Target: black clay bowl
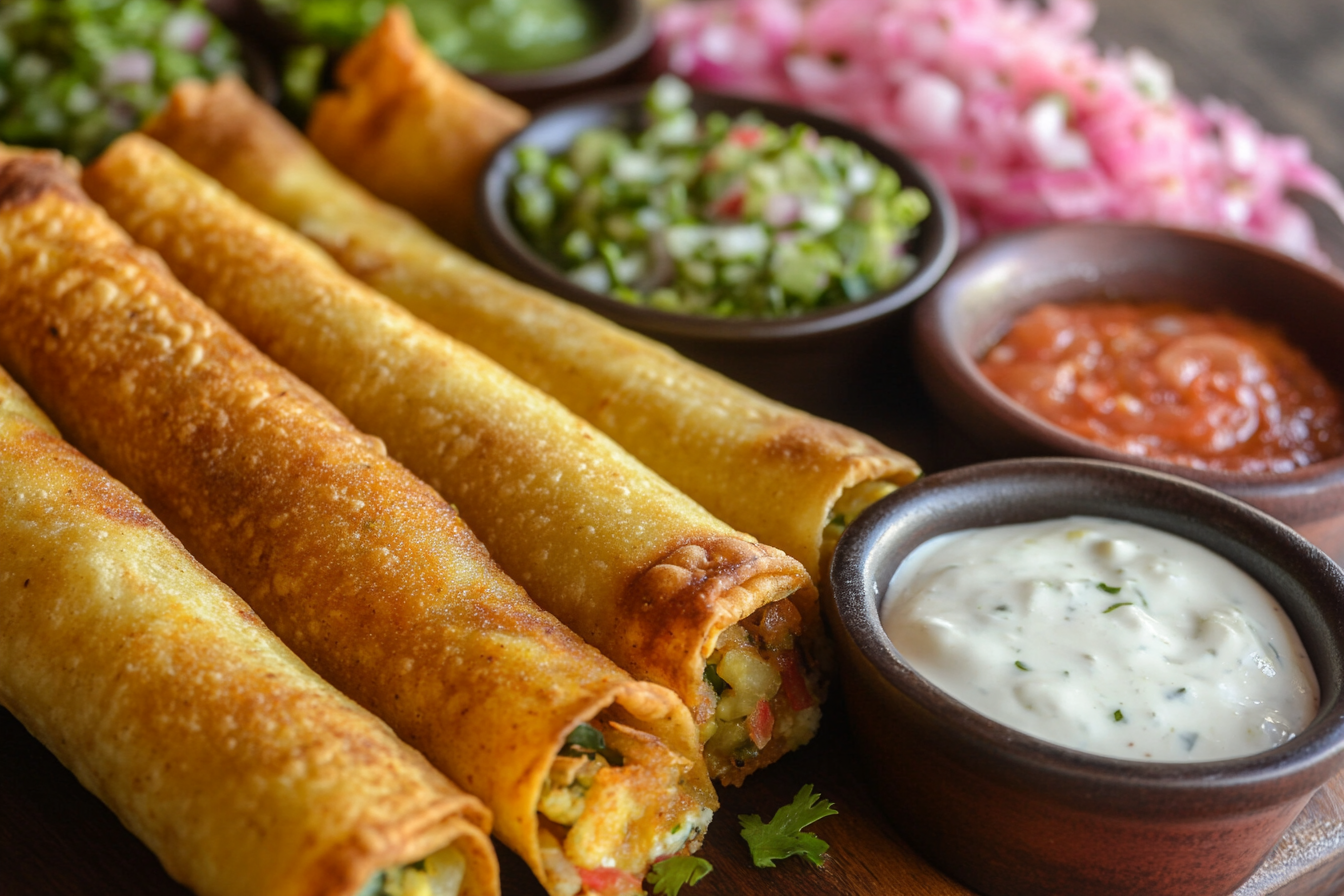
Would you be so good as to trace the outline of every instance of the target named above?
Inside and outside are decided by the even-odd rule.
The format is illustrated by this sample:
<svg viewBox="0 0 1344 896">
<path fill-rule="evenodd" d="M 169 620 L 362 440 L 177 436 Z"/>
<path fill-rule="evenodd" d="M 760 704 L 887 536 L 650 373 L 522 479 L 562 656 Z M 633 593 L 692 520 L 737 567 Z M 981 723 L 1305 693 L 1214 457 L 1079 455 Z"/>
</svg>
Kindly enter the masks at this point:
<svg viewBox="0 0 1344 896">
<path fill-rule="evenodd" d="M 1180 478 L 1129 466 L 1089 460 L 1031 459 L 977 465 L 941 473 L 903 489 L 867 510 L 844 535 L 836 549 L 827 612 L 837 641 L 851 728 L 869 766 L 873 790 L 902 835 L 943 870 L 987 896 L 1186 896 L 1230 893 L 1264 858 L 1319 786 L 1344 765 L 1344 575 L 1325 555 L 1287 527 L 1242 502 Z M 1055 518 L 1073 514 L 1100 515 L 1163 529 L 1204 545 L 1248 572 L 1277 598 L 1302 637 L 1321 687 L 1321 708 L 1307 729 L 1283 745 L 1255 756 L 1205 763 L 1144 763 L 1089 755 L 1048 743 L 988 720 L 930 684 L 904 661 L 881 629 L 877 606 L 896 567 L 918 545 L 939 534 L 967 528 Z"/>
<path fill-rule="evenodd" d="M 566 150 L 580 132 L 597 127 L 640 128 L 646 84 L 588 94 L 548 109 L 494 154 L 480 183 L 478 194 L 484 252 L 490 261 L 516 277 L 597 312 L 625 326 L 668 343 L 688 355 L 779 397 L 796 379 L 799 390 L 824 396 L 828 388 L 851 377 L 853 366 L 874 351 L 901 351 L 890 328 L 893 314 L 927 292 L 945 272 L 957 248 L 956 212 L 945 190 L 912 160 L 863 132 L 833 120 L 789 106 L 698 91 L 692 105 L 701 116 L 716 110 L 732 116 L 754 109 L 779 125 L 808 124 L 820 133 L 855 142 L 898 173 L 904 184 L 921 188 L 931 200 L 931 212 L 909 247 L 918 264 L 911 276 L 895 288 L 847 306 L 784 318 L 725 318 L 683 314 L 634 306 L 579 286 L 532 249 L 516 227 L 509 212 L 508 185 L 517 171 L 516 148 L 530 144 L 554 153 Z"/>
<path fill-rule="evenodd" d="M 962 256 L 914 314 L 914 358 L 923 384 L 941 410 L 991 456 L 1066 455 L 1133 463 L 1190 478 L 1249 502 L 1285 522 L 1338 558 L 1344 549 L 1344 458 L 1332 459 L 1280 474 L 1249 474 L 1209 471 L 1126 455 L 1079 437 L 1036 416 L 999 391 L 978 371 L 977 362 L 1023 312 L 1040 303 L 1103 299 L 1134 301 L 1176 301 L 1201 309 L 1223 308 L 1275 326 L 1337 386 L 1344 386 L 1344 281 L 1268 249 L 1222 236 L 1155 226 L 1114 224 L 1071 224 L 1028 230 L 990 240 Z"/>
</svg>

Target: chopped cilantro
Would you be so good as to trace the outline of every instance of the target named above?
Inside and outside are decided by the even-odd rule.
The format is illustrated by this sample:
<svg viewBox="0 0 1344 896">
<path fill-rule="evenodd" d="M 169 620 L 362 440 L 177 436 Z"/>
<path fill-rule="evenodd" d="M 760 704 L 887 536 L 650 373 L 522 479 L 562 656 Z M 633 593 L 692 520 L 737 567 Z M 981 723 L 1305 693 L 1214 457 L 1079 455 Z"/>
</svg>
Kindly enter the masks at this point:
<svg viewBox="0 0 1344 896">
<path fill-rule="evenodd" d="M 1134 602 L 1118 602 L 1111 605 L 1104 610 L 1103 614 L 1109 613 L 1119 608 L 1126 606 L 1132 606 Z"/>
<path fill-rule="evenodd" d="M 740 816 L 741 832 L 749 847 L 754 865 L 759 868 L 774 867 L 775 861 L 797 855 L 802 856 L 815 866 L 820 866 L 829 845 L 811 833 L 803 832 L 803 828 L 825 817 L 838 814 L 832 803 L 813 794 L 812 785 L 804 785 L 790 804 L 778 810 L 769 823 L 763 823 L 758 815 Z"/>
<path fill-rule="evenodd" d="M 1114 721 L 1119 722 L 1123 721 L 1124 719 L 1123 713 L 1120 709 L 1116 709 L 1113 714 Z"/>
<path fill-rule="evenodd" d="M 1109 594 L 1118 594 L 1121 590 L 1122 586 L 1110 586 L 1101 582 L 1097 582 L 1097 588 Z"/>
<path fill-rule="evenodd" d="M 1015 661 L 1015 666 L 1019 669 L 1023 671 L 1030 671 L 1029 667 L 1019 660 L 1020 661 Z"/>
<path fill-rule="evenodd" d="M 652 885 L 655 896 L 677 896 L 682 887 L 696 884 L 713 870 L 711 863 L 704 859 L 690 856 L 679 856 L 660 861 L 652 866 L 645 880 Z"/>
<path fill-rule="evenodd" d="M 727 682 L 718 675 L 715 664 L 706 664 L 703 675 L 704 680 L 712 687 L 716 694 L 722 694 L 728 687 Z"/>
<path fill-rule="evenodd" d="M 570 757 L 581 757 L 591 753 L 601 754 L 613 766 L 623 766 L 623 759 L 618 752 L 608 747 L 602 734 L 597 728 L 586 723 L 581 723 L 568 735 L 559 755 Z"/>
</svg>

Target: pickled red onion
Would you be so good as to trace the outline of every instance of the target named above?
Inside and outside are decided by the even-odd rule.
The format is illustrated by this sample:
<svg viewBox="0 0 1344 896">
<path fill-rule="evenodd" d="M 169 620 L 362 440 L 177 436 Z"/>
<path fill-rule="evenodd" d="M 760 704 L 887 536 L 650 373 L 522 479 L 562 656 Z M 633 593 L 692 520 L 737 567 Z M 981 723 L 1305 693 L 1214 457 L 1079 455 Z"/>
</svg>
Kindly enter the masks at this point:
<svg viewBox="0 0 1344 896">
<path fill-rule="evenodd" d="M 959 209 L 964 245 L 1001 230 L 1053 221 L 1095 219 L 1151 221 L 1223 232 L 1259 242 L 1322 266 L 1329 265 L 1308 215 L 1288 197 L 1291 190 L 1316 197 L 1344 220 L 1344 192 L 1335 178 L 1312 162 L 1305 140 L 1266 133 L 1248 113 L 1214 99 L 1195 104 L 1175 91 L 1169 67 L 1144 50 L 1103 51 L 1088 37 L 1096 12 L 1089 0 L 1057 0 L 1044 6 L 1012 0 L 679 0 L 660 12 L 660 65 L 699 86 L 798 104 L 858 124 L 919 160 L 945 182 Z"/>
</svg>

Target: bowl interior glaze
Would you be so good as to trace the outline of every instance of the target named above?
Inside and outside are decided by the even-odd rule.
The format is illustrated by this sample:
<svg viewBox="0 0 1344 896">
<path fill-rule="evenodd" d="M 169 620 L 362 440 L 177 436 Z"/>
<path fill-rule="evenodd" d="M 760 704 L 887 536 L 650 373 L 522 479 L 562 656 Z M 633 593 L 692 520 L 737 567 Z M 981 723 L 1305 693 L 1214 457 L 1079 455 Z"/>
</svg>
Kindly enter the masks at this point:
<svg viewBox="0 0 1344 896">
<path fill-rule="evenodd" d="M 1088 460 L 1032 459 L 979 465 L 941 473 L 903 489 L 868 510 L 845 534 L 836 550 L 827 613 L 837 637 L 848 705 L 866 708 L 849 716 L 884 807 L 903 835 L 949 873 L 985 893 L 1135 894 L 1229 892 L 1262 860 L 1313 792 L 1344 764 L 1344 576 L 1333 562 L 1291 530 L 1253 508 L 1183 479 L 1128 466 Z M 879 624 L 879 606 L 891 576 L 910 551 L 935 535 L 966 528 L 1047 519 L 1073 514 L 1107 516 L 1164 529 L 1206 546 L 1244 569 L 1276 596 L 1301 636 L 1321 685 L 1321 708 L 1308 728 L 1286 744 L 1253 756 L 1203 763 L 1145 763 L 1090 755 L 1047 743 L 983 717 L 924 680 L 895 650 Z M 1116 846 L 1119 855 L 1094 849 L 1101 841 Z"/>
</svg>

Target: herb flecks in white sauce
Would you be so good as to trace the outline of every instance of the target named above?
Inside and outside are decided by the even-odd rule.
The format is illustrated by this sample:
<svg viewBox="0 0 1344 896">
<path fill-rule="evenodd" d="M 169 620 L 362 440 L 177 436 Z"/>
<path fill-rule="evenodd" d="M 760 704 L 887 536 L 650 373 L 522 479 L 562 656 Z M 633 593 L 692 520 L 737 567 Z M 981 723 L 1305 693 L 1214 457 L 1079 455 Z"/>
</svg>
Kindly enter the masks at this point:
<svg viewBox="0 0 1344 896">
<path fill-rule="evenodd" d="M 883 625 L 896 648 L 922 675 L 957 699 L 990 718 L 1039 738 L 1089 753 L 1131 759 L 1171 762 L 1205 761 L 1254 754 L 1281 744 L 1305 728 L 1317 711 L 1319 688 L 1302 644 L 1282 609 L 1267 591 L 1232 563 L 1183 538 L 1136 524 L 1091 517 L 1071 518 L 950 533 L 924 543 L 897 569 L 881 609 Z"/>
</svg>

